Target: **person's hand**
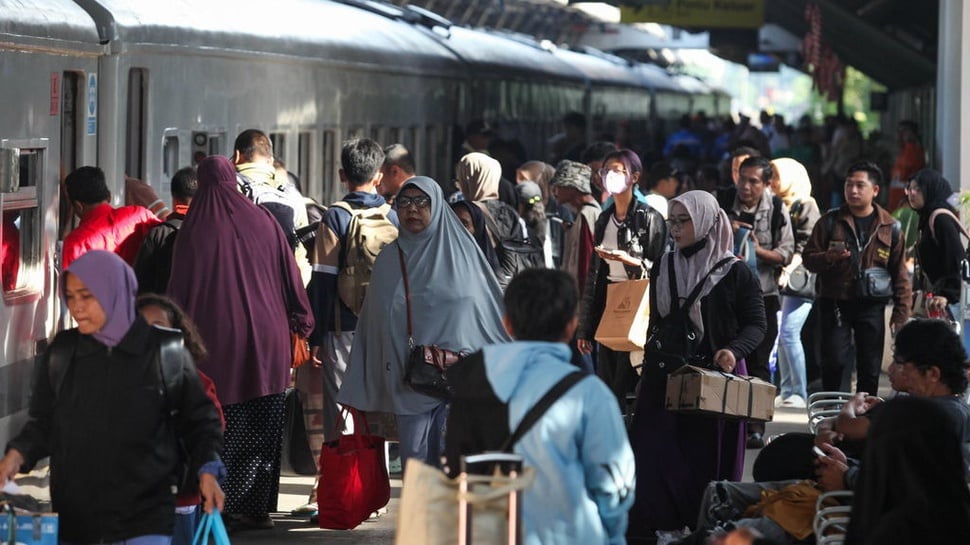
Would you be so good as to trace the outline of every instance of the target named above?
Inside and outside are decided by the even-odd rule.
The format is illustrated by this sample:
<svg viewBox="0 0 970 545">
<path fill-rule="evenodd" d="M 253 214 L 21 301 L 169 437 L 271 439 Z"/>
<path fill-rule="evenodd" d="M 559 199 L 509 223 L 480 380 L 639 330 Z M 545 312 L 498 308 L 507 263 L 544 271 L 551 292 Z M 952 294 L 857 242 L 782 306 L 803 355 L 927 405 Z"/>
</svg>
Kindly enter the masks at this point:
<svg viewBox="0 0 970 545">
<path fill-rule="evenodd" d="M 847 249 L 830 248 L 825 252 L 824 257 L 825 261 L 830 265 L 851 258 L 851 252 Z"/>
<path fill-rule="evenodd" d="M 832 444 L 841 442 L 844 438 L 843 434 L 833 430 L 831 428 L 823 430 L 816 427 L 816 432 L 814 440 L 815 445 L 821 448 L 825 444 Z"/>
<path fill-rule="evenodd" d="M 204 501 L 204 506 L 205 512 L 211 514 L 214 508 L 221 512 L 224 508 L 225 495 L 214 475 L 204 472 L 200 474 L 199 485 L 200 493 Z"/>
<path fill-rule="evenodd" d="M 577 348 L 581 354 L 591 354 L 593 349 L 592 342 L 587 339 L 577 339 Z"/>
<path fill-rule="evenodd" d="M 739 229 L 743 227 L 749 229 L 753 229 L 753 225 L 737 220 L 732 220 L 731 222 L 732 232 L 736 233 Z"/>
<path fill-rule="evenodd" d="M 641 265 L 641 261 L 639 259 L 635 258 L 625 251 L 621 250 L 617 250 L 612 253 L 612 257 L 610 259 L 622 262 L 624 265 L 632 267 L 637 267 Z"/>
<path fill-rule="evenodd" d="M 0 461 L 0 485 L 5 484 L 7 481 L 12 479 L 19 473 L 24 461 L 23 457 L 18 450 L 11 448 L 7 453 Z"/>
<path fill-rule="evenodd" d="M 317 346 L 310 346 L 310 362 L 313 366 L 318 367 L 322 367 L 322 361 L 319 354 L 321 347 Z"/>
<path fill-rule="evenodd" d="M 713 357 L 713 361 L 725 372 L 732 373 L 736 366 L 736 360 L 733 352 L 728 349 L 721 349 L 716 352 Z"/>
<path fill-rule="evenodd" d="M 844 408 L 851 410 L 855 415 L 864 414 L 869 406 L 865 400 L 869 397 L 867 392 L 857 392 L 845 402 L 846 407 Z"/>
<path fill-rule="evenodd" d="M 844 476 L 848 469 L 847 460 L 843 452 L 830 444 L 825 443 L 820 447 L 827 455 L 816 458 L 816 479 L 821 489 L 826 492 L 845 489 Z"/>
<path fill-rule="evenodd" d="M 926 300 L 926 305 L 927 311 L 933 312 L 944 313 L 946 309 L 948 302 L 946 298 L 941 296 L 934 296 L 927 301 Z"/>
</svg>

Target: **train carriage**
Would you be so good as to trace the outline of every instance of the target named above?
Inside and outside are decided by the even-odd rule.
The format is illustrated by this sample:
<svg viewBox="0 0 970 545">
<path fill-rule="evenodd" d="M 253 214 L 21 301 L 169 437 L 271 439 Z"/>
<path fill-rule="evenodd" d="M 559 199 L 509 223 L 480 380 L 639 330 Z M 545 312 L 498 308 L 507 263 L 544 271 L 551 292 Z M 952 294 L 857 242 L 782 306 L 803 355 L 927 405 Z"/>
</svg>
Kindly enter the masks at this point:
<svg viewBox="0 0 970 545">
<path fill-rule="evenodd" d="M 619 133 L 619 126 L 652 125 L 691 110 L 693 95 L 659 69 L 630 67 L 605 58 L 551 48 L 499 33 L 457 27 L 432 14 L 370 0 L 283 0 L 270 4 L 240 0 L 34 0 L 0 0 L 0 100 L 0 197 L 3 243 L 0 363 L 0 442 L 5 442 L 24 420 L 35 359 L 65 320 L 59 293 L 58 241 L 72 226 L 69 209 L 59 192 L 60 180 L 80 165 L 97 165 L 106 171 L 114 205 L 122 204 L 125 174 L 147 181 L 167 201 L 172 173 L 211 154 L 231 155 L 234 137 L 251 126 L 265 130 L 273 140 L 275 153 L 303 180 L 305 193 L 326 203 L 344 194 L 337 177 L 341 141 L 363 135 L 385 144 L 401 141 L 413 151 L 419 172 L 448 183 L 462 126 L 479 117 L 497 124 L 503 137 L 520 141 L 530 158 L 544 158 L 566 112 L 580 111 L 592 121 L 590 131 Z"/>
</svg>

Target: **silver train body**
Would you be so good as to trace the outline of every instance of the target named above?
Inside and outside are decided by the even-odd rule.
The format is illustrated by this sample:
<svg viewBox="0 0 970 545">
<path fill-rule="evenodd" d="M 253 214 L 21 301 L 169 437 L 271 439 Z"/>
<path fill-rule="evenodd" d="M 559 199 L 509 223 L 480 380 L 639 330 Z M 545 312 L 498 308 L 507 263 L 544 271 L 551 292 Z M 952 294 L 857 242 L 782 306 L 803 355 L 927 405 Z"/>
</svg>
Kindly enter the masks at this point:
<svg viewBox="0 0 970 545">
<path fill-rule="evenodd" d="M 276 2 L 204 0 L 0 0 L 0 195 L 6 235 L 20 244 L 9 253 L 19 261 L 15 276 L 5 279 L 0 312 L 0 445 L 24 420 L 36 361 L 64 319 L 60 294 L 59 240 L 71 225 L 58 189 L 64 176 L 78 166 L 97 165 L 106 172 L 115 205 L 123 203 L 124 174 L 148 181 L 167 201 L 171 174 L 209 154 L 230 155 L 234 138 L 243 129 L 258 127 L 271 135 L 277 155 L 304 181 L 305 193 L 326 203 L 342 195 L 338 177 L 340 142 L 353 136 L 368 136 L 384 144 L 401 141 L 415 153 L 418 170 L 442 182 L 450 180 L 454 150 L 460 143 L 460 128 L 471 119 L 486 118 L 498 125 L 504 138 L 518 138 L 531 158 L 545 158 L 549 138 L 560 131 L 561 116 L 572 110 L 588 114 L 590 135 L 615 132 L 620 125 L 642 141 L 686 113 L 703 108 L 709 114 L 726 114 L 731 100 L 724 92 L 684 85 L 651 66 L 633 67 L 606 56 L 543 48 L 520 38 L 444 25 L 430 15 L 366 0 L 280 0 Z"/>
</svg>

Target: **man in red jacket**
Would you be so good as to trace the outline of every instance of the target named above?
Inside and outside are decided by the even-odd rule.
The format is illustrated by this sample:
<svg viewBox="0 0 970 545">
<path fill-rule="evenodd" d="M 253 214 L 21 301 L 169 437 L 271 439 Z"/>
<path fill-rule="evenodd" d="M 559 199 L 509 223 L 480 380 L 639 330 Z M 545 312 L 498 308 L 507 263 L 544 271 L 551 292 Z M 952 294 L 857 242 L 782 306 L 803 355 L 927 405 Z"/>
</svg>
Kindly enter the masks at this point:
<svg viewBox="0 0 970 545">
<path fill-rule="evenodd" d="M 109 204 L 111 196 L 102 169 L 85 165 L 70 173 L 65 180 L 67 194 L 74 212 L 80 219 L 78 226 L 65 237 L 63 242 L 62 269 L 66 270 L 74 259 L 93 249 L 101 249 L 116 253 L 130 265 L 132 265 L 144 238 L 152 227 L 161 222 L 152 212 L 142 206 L 126 206 L 114 208 Z"/>
</svg>

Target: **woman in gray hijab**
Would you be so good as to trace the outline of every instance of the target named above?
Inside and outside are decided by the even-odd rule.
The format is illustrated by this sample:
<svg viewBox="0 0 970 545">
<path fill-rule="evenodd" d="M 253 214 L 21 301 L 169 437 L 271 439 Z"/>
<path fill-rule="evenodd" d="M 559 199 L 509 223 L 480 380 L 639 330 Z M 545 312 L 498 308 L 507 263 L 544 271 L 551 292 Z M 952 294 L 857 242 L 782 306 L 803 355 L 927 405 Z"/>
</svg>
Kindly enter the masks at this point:
<svg viewBox="0 0 970 545">
<path fill-rule="evenodd" d="M 409 284 L 414 345 L 434 344 L 449 350 L 471 353 L 490 343 L 510 341 L 502 325 L 502 293 L 497 281 L 477 244 L 445 202 L 439 185 L 428 177 L 415 177 L 407 181 L 395 199 L 401 230 L 397 240 L 383 249 L 375 262 L 370 285 L 358 322 L 347 372 L 337 401 L 360 410 L 389 412 L 397 416 L 402 462 L 413 457 L 436 466 L 443 446 L 442 432 L 446 419 L 446 401 L 414 391 L 403 382 L 409 350 L 405 290 L 399 253 L 403 254 Z"/>
<path fill-rule="evenodd" d="M 675 368 L 670 359 L 657 357 L 660 351 L 681 355 L 695 365 L 705 364 L 727 373 L 746 374 L 744 359 L 761 341 L 765 330 L 765 314 L 760 287 L 750 270 L 732 254 L 732 234 L 730 222 L 712 194 L 702 191 L 690 191 L 671 200 L 667 221 L 676 249 L 666 253 L 654 263 L 650 276 L 650 312 L 648 337 L 644 349 L 646 353 L 631 431 L 631 441 L 636 461 L 637 481 L 636 499 L 630 512 L 628 538 L 652 537 L 658 532 L 676 531 L 695 524 L 703 491 L 711 480 L 740 480 L 744 460 L 743 430 L 738 421 L 694 414 L 667 411 L 665 404 L 667 377 Z"/>
</svg>

